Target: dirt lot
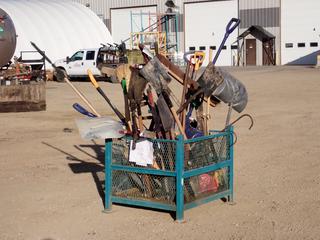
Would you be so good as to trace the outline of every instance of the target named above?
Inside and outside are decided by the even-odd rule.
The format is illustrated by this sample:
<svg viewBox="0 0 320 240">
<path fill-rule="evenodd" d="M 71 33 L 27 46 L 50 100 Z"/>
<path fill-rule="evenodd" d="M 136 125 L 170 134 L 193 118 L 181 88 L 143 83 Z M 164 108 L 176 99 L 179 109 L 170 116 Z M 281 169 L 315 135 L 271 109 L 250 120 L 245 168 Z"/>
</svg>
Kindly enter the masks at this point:
<svg viewBox="0 0 320 240">
<path fill-rule="evenodd" d="M 254 115 L 255 125 L 251 131 L 247 130 L 249 123 L 245 118 L 235 128 L 238 135 L 238 142 L 235 147 L 235 206 L 218 201 L 203 205 L 185 212 L 186 224 L 176 224 L 168 213 L 164 212 L 114 205 L 112 214 L 102 214 L 103 204 L 99 191 L 102 186 L 98 179 L 103 177 L 103 142 L 94 143 L 82 140 L 78 134 L 74 119 L 81 116 L 70 107 L 75 102 L 81 102 L 66 84 L 49 82 L 47 86 L 47 111 L 26 113 L 0 113 L 0 239 L 60 240 L 101 239 L 272 239 L 319 239 L 320 233 L 319 221 L 320 217 L 320 100 L 320 70 L 307 67 L 269 67 L 263 68 L 230 69 L 247 87 L 250 99 L 246 112 Z M 76 86 L 84 92 L 103 114 L 111 114 L 110 109 L 96 92 L 89 82 L 75 82 Z M 123 104 L 120 86 L 108 83 L 101 83 L 102 87 L 114 102 L 122 109 Z M 220 129 L 223 125 L 227 109 L 224 104 L 212 111 L 211 128 Z M 175 91 L 179 91 L 178 86 L 174 85 Z"/>
</svg>

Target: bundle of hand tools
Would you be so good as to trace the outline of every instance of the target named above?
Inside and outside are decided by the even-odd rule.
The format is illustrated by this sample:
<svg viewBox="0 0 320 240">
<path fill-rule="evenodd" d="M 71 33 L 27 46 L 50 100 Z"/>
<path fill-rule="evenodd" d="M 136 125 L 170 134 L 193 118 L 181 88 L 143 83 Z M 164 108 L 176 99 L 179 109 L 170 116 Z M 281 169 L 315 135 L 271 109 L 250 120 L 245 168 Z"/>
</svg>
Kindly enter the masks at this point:
<svg viewBox="0 0 320 240">
<path fill-rule="evenodd" d="M 224 70 L 214 66 L 222 49 L 228 37 L 240 23 L 240 19 L 232 18 L 227 26 L 224 38 L 212 62 L 208 64 L 201 76 L 197 77 L 197 74 L 205 58 L 205 54 L 201 51 L 192 51 L 184 54 L 184 58 L 187 64 L 185 72 L 171 62 L 163 55 L 156 53 L 155 55 L 142 45 L 139 46 L 145 62 L 145 65 L 137 65 L 122 64 L 118 66 L 115 72 L 117 78 L 121 84 L 123 91 L 125 111 L 125 115 L 123 115 L 102 90 L 92 74 L 90 70 L 88 70 L 89 77 L 94 86 L 106 101 L 126 129 L 125 133 L 132 136 L 135 143 L 140 136 L 174 139 L 177 134 L 176 130 L 187 139 L 203 136 L 208 134 L 208 130 L 209 108 L 214 106 L 222 101 L 230 106 L 226 121 L 225 130 L 230 124 L 230 119 L 232 108 L 239 113 L 243 111 L 247 103 L 247 94 L 246 89 L 242 83 Z M 101 115 L 94 109 L 92 105 L 84 96 L 70 81 L 68 77 L 54 65 L 48 57 L 33 43 L 30 44 L 50 63 L 57 73 L 63 75 L 60 78 L 64 79 L 89 107 L 92 112 L 90 112 L 77 103 L 72 106 L 79 112 L 90 117 L 101 117 Z M 180 102 L 168 86 L 173 79 L 183 85 L 182 94 Z M 142 106 L 148 106 L 148 111 L 152 116 L 143 116 Z M 196 120 L 191 119 L 192 114 L 195 109 Z M 113 135 L 104 134 L 99 136 L 105 136 L 112 137 Z M 106 118 L 106 122 L 110 125 L 110 119 Z M 178 109 L 175 108 L 173 102 L 177 105 Z M 146 126 L 147 121 L 151 124 Z"/>
<path fill-rule="evenodd" d="M 100 139 L 114 138 L 118 139 L 125 135 L 130 136 L 129 150 L 125 158 L 129 162 L 135 166 L 145 166 L 157 169 L 173 171 L 175 167 L 174 158 L 174 150 L 168 146 L 164 147 L 166 142 L 157 143 L 156 147 L 149 142 L 139 140 L 152 139 L 176 139 L 176 135 L 182 135 L 185 140 L 201 137 L 209 134 L 208 123 L 210 116 L 209 109 L 222 102 L 229 105 L 224 131 L 231 125 L 243 117 L 249 117 L 252 123 L 250 127 L 252 127 L 253 121 L 250 115 L 244 114 L 234 121 L 230 123 L 232 108 L 239 113 L 245 109 L 248 99 L 246 88 L 241 82 L 224 70 L 215 66 L 218 57 L 228 37 L 240 23 L 239 19 L 232 19 L 227 26 L 224 38 L 212 62 L 209 63 L 200 75 L 200 70 L 206 55 L 201 51 L 191 51 L 184 54 L 186 65 L 185 71 L 168 60 L 165 56 L 158 53 L 153 54 L 141 43 L 139 47 L 144 60 L 144 64 L 121 64 L 115 69 L 115 74 L 122 87 L 124 103 L 124 114 L 113 104 L 97 82 L 89 68 L 88 75 L 93 85 L 119 119 L 120 123 L 109 117 L 102 117 L 85 97 L 70 81 L 64 72 L 60 71 L 43 52 L 33 42 L 32 45 L 52 66 L 60 77 L 65 80 L 90 109 L 90 112 L 76 102 L 73 106 L 75 110 L 88 117 L 77 121 L 81 136 L 86 139 L 102 138 Z M 223 151 L 227 148 L 227 140 L 219 146 L 213 146 L 215 143 L 209 141 L 205 144 L 185 144 L 185 169 L 199 168 L 216 162 L 224 155 Z M 185 198 L 193 198 L 198 193 L 209 191 L 215 191 L 227 182 L 226 174 L 222 168 L 214 172 L 212 176 L 208 174 L 202 174 L 190 180 L 185 179 Z M 166 179 L 162 185 L 147 175 L 139 178 L 132 174 L 125 176 L 135 182 L 135 186 L 142 190 L 148 197 L 155 196 L 152 185 L 156 184 L 159 188 L 164 186 L 167 193 L 174 188 L 174 183 Z M 181 99 L 177 98 L 169 86 L 173 79 L 182 85 Z M 118 154 L 125 155 L 122 149 Z M 193 120 L 192 115 L 197 116 Z"/>
<path fill-rule="evenodd" d="M 228 37 L 236 28 L 239 24 L 241 20 L 233 18 L 227 25 L 224 38 L 212 62 L 209 63 L 200 77 L 196 76 L 205 58 L 205 54 L 201 51 L 192 51 L 184 54 L 184 58 L 187 64 L 186 71 L 184 72 L 162 55 L 157 53 L 155 55 L 142 45 L 139 46 L 145 62 L 145 65 L 137 65 L 122 64 L 118 66 L 115 72 L 117 78 L 121 83 L 123 91 L 125 111 L 125 117 L 115 106 L 100 87 L 89 69 L 88 72 L 89 77 L 94 86 L 102 96 L 126 128 L 126 133 L 133 136 L 134 141 L 138 140 L 139 136 L 144 136 L 174 139 L 177 133 L 175 128 L 187 139 L 198 137 L 208 134 L 208 128 L 209 110 L 210 106 L 214 106 L 222 101 L 230 106 L 226 121 L 225 129 L 229 126 L 232 108 L 239 113 L 243 111 L 247 103 L 247 94 L 246 89 L 241 82 L 225 71 L 214 66 Z M 46 55 L 33 43 L 30 44 L 50 63 L 57 73 L 63 75 L 60 78 L 64 79 L 89 107 L 92 113 L 83 108 L 83 107 L 76 102 L 73 106 L 77 111 L 90 117 L 101 117 L 101 115 L 94 109 L 92 105 L 84 96 L 70 81 L 66 75 L 56 67 Z M 174 79 L 183 85 L 182 94 L 180 102 L 171 90 L 168 84 Z M 148 111 L 152 116 L 143 116 L 142 106 L 148 106 Z M 191 120 L 192 112 L 196 110 L 196 120 Z M 178 110 L 174 107 L 173 101 L 178 106 Z M 150 123 L 148 127 L 145 120 L 149 120 Z M 106 120 L 110 126 L 110 121 Z"/>
</svg>

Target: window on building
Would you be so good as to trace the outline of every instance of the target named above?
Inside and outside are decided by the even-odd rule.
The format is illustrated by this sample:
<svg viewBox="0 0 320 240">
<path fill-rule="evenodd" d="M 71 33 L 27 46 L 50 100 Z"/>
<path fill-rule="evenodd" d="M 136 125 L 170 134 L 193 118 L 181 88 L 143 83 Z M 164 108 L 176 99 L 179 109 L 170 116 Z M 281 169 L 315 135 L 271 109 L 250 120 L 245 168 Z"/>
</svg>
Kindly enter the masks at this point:
<svg viewBox="0 0 320 240">
<path fill-rule="evenodd" d="M 87 51 L 86 56 L 86 60 L 94 60 L 95 52 L 96 51 Z"/>
<path fill-rule="evenodd" d="M 293 48 L 293 43 L 286 43 L 285 46 L 287 48 Z"/>
<path fill-rule="evenodd" d="M 299 43 L 297 44 L 299 48 L 304 47 L 305 47 L 305 43 Z"/>
<path fill-rule="evenodd" d="M 199 50 L 206 50 L 206 47 L 205 46 L 201 46 L 200 45 Z"/>
<path fill-rule="evenodd" d="M 193 51 L 197 48 L 194 47 L 189 47 L 189 51 Z"/>
<path fill-rule="evenodd" d="M 231 49 L 234 50 L 234 49 L 238 49 L 238 46 L 236 45 L 231 45 Z"/>
<path fill-rule="evenodd" d="M 216 50 L 216 46 L 210 46 L 210 49 L 215 50 Z"/>
<path fill-rule="evenodd" d="M 318 42 L 310 42 L 310 47 L 318 47 Z"/>
</svg>

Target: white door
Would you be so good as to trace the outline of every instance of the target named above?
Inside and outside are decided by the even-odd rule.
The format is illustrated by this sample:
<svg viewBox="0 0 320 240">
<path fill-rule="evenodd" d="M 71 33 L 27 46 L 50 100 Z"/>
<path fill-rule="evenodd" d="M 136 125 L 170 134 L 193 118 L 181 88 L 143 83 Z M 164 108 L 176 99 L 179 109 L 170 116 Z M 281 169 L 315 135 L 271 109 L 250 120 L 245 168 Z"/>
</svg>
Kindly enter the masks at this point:
<svg viewBox="0 0 320 240">
<path fill-rule="evenodd" d="M 281 64 L 316 64 L 316 58 L 318 54 L 320 54 L 320 0 L 282 0 L 281 3 Z"/>
<path fill-rule="evenodd" d="M 152 24 L 156 22 L 157 18 L 156 14 L 157 12 L 157 6 L 149 6 L 151 7 L 128 8 L 115 9 L 111 9 L 111 30 L 113 39 L 115 43 L 120 43 L 124 40 L 130 38 L 130 32 L 140 32 Z M 129 40 L 127 43 L 127 47 L 129 47 Z M 151 29 L 147 29 L 148 31 Z"/>
<path fill-rule="evenodd" d="M 184 3 L 185 21 L 185 52 L 193 49 L 198 50 L 203 50 L 206 54 L 206 59 L 204 63 L 206 65 L 208 62 L 210 46 L 213 50 L 213 57 L 214 57 L 223 39 L 227 25 L 232 18 L 238 18 L 238 5 L 236 0 L 232 0 L 228 1 L 220 1 L 196 3 Z M 225 45 L 225 49 L 223 49 L 217 61 L 216 65 L 221 65 L 228 66 L 232 65 L 232 55 L 231 44 L 235 42 L 238 35 L 238 27 L 229 37 Z"/>
<path fill-rule="evenodd" d="M 84 61 L 83 67 L 85 72 L 84 74 L 86 75 L 87 74 L 87 70 L 90 69 L 94 76 L 95 75 L 100 75 L 100 72 L 96 66 L 96 64 L 97 54 L 98 50 L 88 50 L 85 52 Z"/>
<path fill-rule="evenodd" d="M 77 51 L 76 53 L 71 56 L 68 63 L 67 64 L 67 68 L 66 70 L 69 75 L 74 76 L 84 75 L 83 65 L 84 65 L 83 59 L 84 60 L 85 51 Z"/>
</svg>

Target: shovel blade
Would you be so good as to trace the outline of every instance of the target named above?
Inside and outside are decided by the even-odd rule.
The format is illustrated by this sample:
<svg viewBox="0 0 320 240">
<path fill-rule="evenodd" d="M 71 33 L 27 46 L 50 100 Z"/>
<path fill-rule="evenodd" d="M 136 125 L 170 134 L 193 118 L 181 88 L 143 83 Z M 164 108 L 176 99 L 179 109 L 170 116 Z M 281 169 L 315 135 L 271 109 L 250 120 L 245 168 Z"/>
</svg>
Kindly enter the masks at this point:
<svg viewBox="0 0 320 240">
<path fill-rule="evenodd" d="M 80 134 L 82 138 L 87 140 L 98 139 L 119 138 L 123 137 L 124 135 L 124 131 L 123 127 L 121 123 L 116 121 L 109 117 L 99 117 L 94 118 L 85 118 L 77 119 L 76 121 Z"/>
<path fill-rule="evenodd" d="M 230 104 L 232 104 L 232 108 L 238 112 L 238 113 L 242 112 L 245 108 L 247 104 L 248 100 L 248 96 L 247 91 L 244 85 L 238 80 L 230 74 L 224 70 L 220 70 L 222 76 L 224 80 L 223 83 L 218 86 L 213 93 L 213 95 L 225 103 Z"/>
<path fill-rule="evenodd" d="M 245 108 L 247 104 L 248 98 L 247 92 L 245 86 L 238 80 L 226 71 L 220 68 L 214 66 L 212 62 L 209 63 L 201 77 L 197 81 L 201 87 L 206 97 L 208 97 L 212 95 L 227 104 L 232 104 L 232 108 L 238 112 L 242 112 Z"/>
<path fill-rule="evenodd" d="M 211 96 L 215 89 L 223 82 L 223 78 L 217 69 L 212 62 L 210 62 L 203 73 L 197 81 L 201 88 L 202 88 L 205 95 L 207 97 Z"/>
<path fill-rule="evenodd" d="M 168 131 L 172 129 L 174 125 L 174 120 L 171 112 L 162 94 L 160 94 L 157 101 L 157 105 L 158 107 L 159 113 L 163 128 L 166 131 Z"/>
<path fill-rule="evenodd" d="M 164 89 L 166 89 L 169 82 L 170 83 L 171 82 L 171 78 L 166 69 L 162 64 L 157 57 L 155 57 L 147 63 L 140 71 L 140 74 L 148 81 L 149 81 L 158 94 Z"/>
</svg>

